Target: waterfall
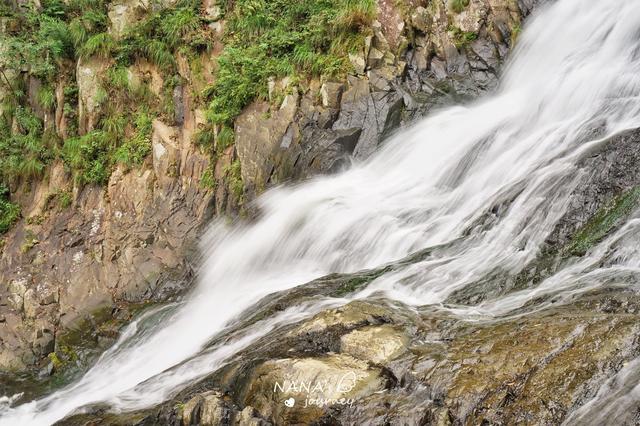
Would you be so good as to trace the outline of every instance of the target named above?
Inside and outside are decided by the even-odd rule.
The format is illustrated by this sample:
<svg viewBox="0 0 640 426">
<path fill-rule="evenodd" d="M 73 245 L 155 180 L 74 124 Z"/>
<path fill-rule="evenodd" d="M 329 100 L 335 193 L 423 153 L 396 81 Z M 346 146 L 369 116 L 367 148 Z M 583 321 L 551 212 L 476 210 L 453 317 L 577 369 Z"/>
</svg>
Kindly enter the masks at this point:
<svg viewBox="0 0 640 426">
<path fill-rule="evenodd" d="M 439 111 L 393 137 L 372 158 L 338 175 L 315 178 L 302 184 L 271 189 L 256 201 L 261 217 L 254 224 L 213 224 L 202 240 L 203 262 L 196 287 L 180 303 L 148 312 L 126 327 L 118 341 L 77 381 L 43 398 L 11 408 L 0 405 L 0 425 L 48 425 L 90 404 L 103 403 L 118 411 L 139 409 L 160 403 L 185 386 L 225 365 L 233 355 L 280 326 L 301 320 L 325 308 L 376 295 L 412 305 L 443 304 L 452 293 L 472 285 L 497 270 L 514 275 L 537 256 L 541 246 L 568 207 L 570 194 L 580 179 L 579 159 L 610 136 L 640 125 L 640 1 L 612 1 L 561 0 L 542 8 L 526 25 L 496 92 L 472 104 Z M 595 287 L 616 274 L 640 272 L 639 221 L 633 219 L 582 257 L 536 286 L 488 299 L 473 306 L 450 307 L 461 319 L 510 314 L 532 299 L 551 294 L 566 299 Z M 245 312 L 267 295 L 282 292 L 334 272 L 352 272 L 378 267 L 434 245 L 442 248 L 427 258 L 391 270 L 348 298 L 320 298 L 316 302 L 293 306 L 241 329 L 234 328 Z M 487 222 L 486 214 L 496 205 L 506 205 L 506 211 Z M 604 253 L 619 261 L 602 267 Z M 224 344 L 208 345 L 217 337 L 229 334 Z"/>
</svg>

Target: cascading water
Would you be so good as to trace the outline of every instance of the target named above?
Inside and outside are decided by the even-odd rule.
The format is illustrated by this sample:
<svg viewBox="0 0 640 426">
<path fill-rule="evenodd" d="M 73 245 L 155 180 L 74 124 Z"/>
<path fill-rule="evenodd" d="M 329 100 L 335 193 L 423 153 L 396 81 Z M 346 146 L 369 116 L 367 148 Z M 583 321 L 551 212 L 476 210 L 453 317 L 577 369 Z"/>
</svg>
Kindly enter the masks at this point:
<svg viewBox="0 0 640 426">
<path fill-rule="evenodd" d="M 567 208 L 569 197 L 580 177 L 576 164 L 580 157 L 611 135 L 640 126 L 640 2 L 560 0 L 540 11 L 523 33 L 499 89 L 494 95 L 474 105 L 443 110 L 393 138 L 370 160 L 336 176 L 319 178 L 298 186 L 273 189 L 257 200 L 263 216 L 256 224 L 228 227 L 216 223 L 203 239 L 204 261 L 197 288 L 180 304 L 148 313 L 127 327 L 118 342 L 102 356 L 82 378 L 47 397 L 12 408 L 0 408 L 0 425 L 48 425 L 91 403 L 108 403 L 113 410 L 132 410 L 158 404 L 185 385 L 223 366 L 234 354 L 280 326 L 306 318 L 324 308 L 377 294 L 412 305 L 442 304 L 454 291 L 466 288 L 497 269 L 513 275 L 536 256 L 542 244 Z M 534 298 L 546 295 L 571 296 L 599 285 L 604 278 L 623 273 L 640 273 L 640 254 L 632 236 L 640 234 L 640 220 L 631 221 L 591 250 L 585 257 L 533 287 L 452 311 L 462 319 L 508 314 Z M 443 247 L 428 258 L 391 270 L 348 299 L 325 299 L 293 307 L 243 328 L 235 328 L 243 312 L 267 295 L 283 291 L 334 272 L 352 272 L 380 266 L 432 245 Z M 476 226 L 493 206 L 508 203 L 508 211 L 484 226 Z M 619 263 L 602 267 L 598 260 L 619 251 Z M 224 343 L 210 343 L 225 335 Z"/>
</svg>

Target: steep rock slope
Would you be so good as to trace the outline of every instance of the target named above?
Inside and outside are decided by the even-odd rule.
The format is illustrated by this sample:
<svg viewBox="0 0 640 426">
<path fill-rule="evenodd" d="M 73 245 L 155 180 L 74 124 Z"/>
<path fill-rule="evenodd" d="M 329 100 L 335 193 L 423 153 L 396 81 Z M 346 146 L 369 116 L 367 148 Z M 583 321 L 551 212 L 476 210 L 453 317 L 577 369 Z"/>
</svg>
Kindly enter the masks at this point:
<svg viewBox="0 0 640 426">
<path fill-rule="evenodd" d="M 18 106 L 38 119 L 33 134 L 60 147 L 62 155 L 44 162 L 40 172 L 10 178 L 10 201 L 21 206 L 21 217 L 2 239 L 0 266 L 0 368 L 8 372 L 38 366 L 44 374 L 77 357 L 68 346 L 68 332 L 82 324 L 94 341 L 108 344 L 113 329 L 100 327 L 109 318 L 127 319 L 122 308 L 131 304 L 167 298 L 190 281 L 196 237 L 211 217 L 236 213 L 268 185 L 340 169 L 351 156 L 363 160 L 397 127 L 425 114 L 432 107 L 471 98 L 496 86 L 497 73 L 534 2 L 502 0 L 374 2 L 374 16 L 358 29 L 362 42 L 344 58 L 350 70 L 336 74 L 300 74 L 295 78 L 272 77 L 262 90 L 269 95 L 248 104 L 230 124 L 212 125 L 200 94 L 217 81 L 218 59 L 229 36 L 225 28 L 234 11 L 208 0 L 189 9 L 171 1 L 152 3 L 134 0 L 106 4 L 108 21 L 89 25 L 81 13 L 78 18 L 85 28 L 104 25 L 104 31 L 88 38 L 75 54 L 57 60 L 58 73 L 48 77 L 26 64 L 20 69 L 6 69 L 0 97 L 11 104 L 13 87 L 25 88 Z M 151 15 L 174 17 L 173 11 L 197 11 L 196 27 L 179 34 L 169 55 L 151 41 L 129 60 L 127 67 L 120 66 L 122 49 Z M 103 170 L 98 159 L 105 152 L 93 148 L 111 144 L 113 132 L 121 135 L 120 157 Z M 20 35 L 25 23 L 8 12 L 1 22 L 4 34 Z M 14 113 L 11 132 L 31 135 L 31 129 Z M 189 56 L 179 48 L 190 32 L 207 38 L 205 43 L 195 36 L 189 42 L 196 47 Z M 74 140 L 95 157 L 73 157 Z M 50 1 L 32 7 L 50 7 Z"/>
</svg>

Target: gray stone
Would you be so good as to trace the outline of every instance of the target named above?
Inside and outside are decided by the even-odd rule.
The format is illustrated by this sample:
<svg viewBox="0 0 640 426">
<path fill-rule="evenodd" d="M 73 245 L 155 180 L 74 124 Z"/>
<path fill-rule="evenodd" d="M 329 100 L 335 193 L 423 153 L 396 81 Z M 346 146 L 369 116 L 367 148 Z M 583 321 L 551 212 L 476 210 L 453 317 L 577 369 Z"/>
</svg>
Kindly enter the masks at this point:
<svg viewBox="0 0 640 426">
<path fill-rule="evenodd" d="M 353 54 L 351 52 L 348 56 L 356 74 L 364 74 L 366 66 L 366 63 L 365 58 L 363 54 Z"/>
<path fill-rule="evenodd" d="M 336 109 L 340 106 L 340 99 L 344 85 L 342 83 L 332 82 L 326 82 L 321 86 L 320 92 L 322 99 L 322 103 L 324 107 Z"/>
</svg>

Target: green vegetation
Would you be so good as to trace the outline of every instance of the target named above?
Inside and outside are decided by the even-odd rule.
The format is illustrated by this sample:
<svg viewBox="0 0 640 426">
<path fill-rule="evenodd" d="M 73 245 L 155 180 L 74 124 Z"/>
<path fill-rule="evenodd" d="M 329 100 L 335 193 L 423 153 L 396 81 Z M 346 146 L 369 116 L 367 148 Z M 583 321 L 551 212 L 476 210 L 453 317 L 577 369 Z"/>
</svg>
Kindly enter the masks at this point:
<svg viewBox="0 0 640 426">
<path fill-rule="evenodd" d="M 215 85 L 207 92 L 210 98 L 209 117 L 213 123 L 230 124 L 246 105 L 256 98 L 267 99 L 267 82 L 270 77 L 281 77 L 298 74 L 307 75 L 335 75 L 343 73 L 350 69 L 347 53 L 360 48 L 364 35 L 375 15 L 375 0 L 310 0 L 302 2 L 292 2 L 285 0 L 239 0 L 226 3 L 227 32 L 225 36 L 225 48 L 218 60 L 219 68 Z"/>
<path fill-rule="evenodd" d="M 460 49 L 465 47 L 478 38 L 478 34 L 474 32 L 466 32 L 459 28 L 454 26 L 450 26 L 448 30 L 450 35 L 452 36 L 453 43 L 455 44 L 456 48 Z"/>
<path fill-rule="evenodd" d="M 79 360 L 79 356 L 71 346 L 64 345 L 60 345 L 59 349 L 55 352 L 50 353 L 48 356 L 49 359 L 53 365 L 55 371 L 58 372 L 64 368 L 71 363 L 75 363 Z"/>
<path fill-rule="evenodd" d="M 390 271 L 392 267 L 388 266 L 367 271 L 353 274 L 338 275 L 336 278 L 338 285 L 332 293 L 333 297 L 341 297 L 354 292 L 364 287 L 385 273 Z"/>
<path fill-rule="evenodd" d="M 29 179 L 41 176 L 44 171 L 45 164 L 53 155 L 51 138 L 44 137 L 42 122 L 30 109 L 22 106 L 11 105 L 0 118 L 0 181 L 6 188 L 10 182 L 20 178 Z"/>
<path fill-rule="evenodd" d="M 178 118 L 174 95 L 185 84 L 178 70 L 177 58 L 182 57 L 190 64 L 198 64 L 203 53 L 212 50 L 215 39 L 199 0 L 179 0 L 170 7 L 149 7 L 121 35 L 109 31 L 108 0 L 41 0 L 16 6 L 0 6 L 3 30 L 0 34 L 0 88 L 0 184 L 6 187 L 41 178 L 52 161 L 60 158 L 79 184 L 105 184 L 116 165 L 131 167 L 142 164 L 151 151 L 152 122 L 156 117 L 171 125 Z M 233 121 L 245 106 L 255 99 L 267 99 L 269 79 L 289 76 L 294 81 L 302 81 L 311 76 L 338 76 L 351 70 L 348 54 L 361 48 L 375 16 L 376 0 L 312 0 L 301 2 L 282 0 L 226 0 L 220 5 L 225 19 L 224 49 L 218 59 L 215 83 L 196 96 L 196 101 L 206 103 L 208 122 L 196 135 L 196 142 L 212 156 L 211 166 L 200 183 L 208 187 L 216 187 L 214 172 L 217 158 L 234 143 Z M 77 62 L 94 58 L 103 59 L 107 70 L 98 73 L 99 84 L 93 98 L 99 108 L 93 113 L 91 131 L 80 132 L 79 95 L 75 72 Z M 235 161 L 222 172 L 233 195 L 241 201 L 243 189 L 239 162 Z M 0 227 L 7 228 L 19 215 L 19 210 L 4 197 Z M 144 59 L 158 67 L 164 85 L 158 89 L 156 76 L 131 68 L 144 66 Z M 62 112 L 64 127 L 51 127 L 54 112 Z M 61 193 L 55 196 L 61 207 L 71 205 L 71 197 Z M 203 82 L 201 64 L 193 67 L 193 77 Z M 287 93 L 280 89 L 271 99 L 279 104 Z M 58 106 L 58 87 L 63 87 L 63 104 Z M 32 77 L 38 85 L 37 93 L 28 93 L 34 88 Z"/>
<path fill-rule="evenodd" d="M 36 236 L 32 231 L 28 230 L 27 230 L 25 234 L 23 242 L 20 248 L 21 253 L 25 254 L 29 252 L 33 247 L 39 243 L 39 241 Z"/>
<path fill-rule="evenodd" d="M 471 0 L 451 0 L 450 3 L 450 7 L 452 11 L 456 13 L 460 13 L 469 5 L 470 1 Z"/>
<path fill-rule="evenodd" d="M 127 165 L 140 165 L 151 150 L 152 117 L 146 111 L 142 111 L 136 116 L 134 125 L 135 129 L 133 136 L 125 141 L 115 152 L 114 157 L 118 162 Z"/>
<path fill-rule="evenodd" d="M 154 117 L 163 114 L 173 119 L 172 91 L 181 81 L 174 77 L 166 78 L 163 99 L 154 106 L 147 85 L 143 82 L 137 87 L 131 87 L 127 67 L 133 64 L 137 58 L 144 57 L 171 75 L 175 74 L 175 57 L 178 49 L 196 51 L 210 47 L 210 43 L 199 14 L 200 2 L 193 0 L 179 1 L 174 7 L 150 12 L 145 18 L 136 24 L 117 43 L 108 32 L 107 2 L 103 0 L 43 0 L 41 10 L 30 4 L 18 9 L 7 7 L 0 9 L 0 14 L 12 24 L 7 26 L 13 30 L 0 33 L 0 68 L 2 72 L 0 83 L 7 93 L 0 108 L 0 182 L 7 184 L 14 181 L 39 177 L 43 174 L 46 164 L 59 155 L 82 183 L 105 183 L 114 164 L 120 163 L 130 166 L 140 164 L 150 151 L 151 124 Z M 109 70 L 95 96 L 96 103 L 108 107 L 95 130 L 81 136 L 77 135 L 77 121 L 78 89 L 72 82 L 65 86 L 63 111 L 66 121 L 68 139 L 61 143 L 53 131 L 45 131 L 41 121 L 27 106 L 25 81 L 14 77 L 25 70 L 43 83 L 36 96 L 39 106 L 46 110 L 55 108 L 56 99 L 53 87 L 63 71 L 72 69 L 76 60 L 90 57 L 113 58 L 117 61 Z"/>
<path fill-rule="evenodd" d="M 521 24 L 518 24 L 514 25 L 511 31 L 510 41 L 512 46 L 515 44 L 520 35 L 522 31 L 522 29 Z"/>
<path fill-rule="evenodd" d="M 238 200 L 241 200 L 242 195 L 244 191 L 244 186 L 241 175 L 241 165 L 239 160 L 236 160 L 228 166 L 225 170 L 225 177 L 231 192 Z"/>
<path fill-rule="evenodd" d="M 19 219 L 20 215 L 20 207 L 16 204 L 11 203 L 8 199 L 9 192 L 8 188 L 4 186 L 0 182 L 0 235 L 4 233 L 9 230 L 12 225 Z"/>
<path fill-rule="evenodd" d="M 573 255 L 580 256 L 584 255 L 590 248 L 600 241 L 613 230 L 620 225 L 625 218 L 637 207 L 640 202 L 640 187 L 635 187 L 617 196 L 601 208 L 574 236 L 565 251 Z"/>
</svg>

